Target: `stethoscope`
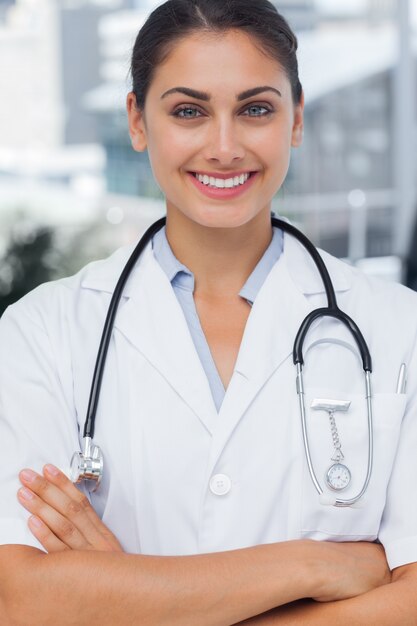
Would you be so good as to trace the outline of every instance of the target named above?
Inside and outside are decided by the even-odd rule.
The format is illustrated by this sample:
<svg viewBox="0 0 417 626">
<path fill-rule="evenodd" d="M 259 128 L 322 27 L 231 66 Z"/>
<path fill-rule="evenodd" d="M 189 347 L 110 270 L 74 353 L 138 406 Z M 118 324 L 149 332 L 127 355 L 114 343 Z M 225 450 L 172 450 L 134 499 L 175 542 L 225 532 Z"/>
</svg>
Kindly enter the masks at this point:
<svg viewBox="0 0 417 626">
<path fill-rule="evenodd" d="M 309 313 L 302 323 L 296 336 L 293 349 L 293 361 L 296 367 L 296 388 L 299 401 L 303 441 L 308 469 L 313 483 L 322 503 L 340 507 L 352 506 L 362 498 L 368 487 L 372 471 L 373 457 L 373 438 L 371 381 L 372 363 L 370 353 L 364 338 L 356 323 L 338 307 L 334 288 L 327 268 L 316 248 L 303 233 L 287 222 L 272 216 L 271 221 L 273 226 L 295 237 L 306 249 L 311 256 L 320 274 L 327 297 L 327 307 L 316 309 Z M 354 338 L 360 354 L 365 377 L 365 391 L 367 407 L 368 439 L 368 459 L 366 476 L 361 489 L 354 497 L 345 499 L 326 495 L 318 479 L 312 462 L 306 422 L 305 395 L 303 377 L 303 345 L 309 330 L 313 323 L 323 317 L 333 318 L 343 323 Z M 166 218 L 162 218 L 153 224 L 144 234 L 135 248 L 124 268 L 116 285 L 108 310 L 97 355 L 90 393 L 83 435 L 83 452 L 75 452 L 71 461 L 71 480 L 76 483 L 87 480 L 91 492 L 96 491 L 103 476 L 103 455 L 99 446 L 93 443 L 96 416 L 106 359 L 116 314 L 126 281 L 143 251 L 153 237 L 166 223 Z M 335 452 L 334 463 L 330 466 L 325 479 L 328 487 L 335 494 L 344 489 L 350 484 L 351 477 L 350 470 L 342 462 L 343 456 L 334 413 L 348 410 L 350 402 L 341 400 L 315 399 L 311 408 L 328 411 Z"/>
</svg>

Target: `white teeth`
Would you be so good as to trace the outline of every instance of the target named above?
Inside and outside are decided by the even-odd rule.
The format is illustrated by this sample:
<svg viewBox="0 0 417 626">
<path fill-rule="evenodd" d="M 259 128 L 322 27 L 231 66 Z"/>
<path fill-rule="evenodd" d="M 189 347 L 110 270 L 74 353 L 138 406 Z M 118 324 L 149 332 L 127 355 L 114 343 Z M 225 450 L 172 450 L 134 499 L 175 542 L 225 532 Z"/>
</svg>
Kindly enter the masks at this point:
<svg viewBox="0 0 417 626">
<path fill-rule="evenodd" d="M 247 173 L 239 176 L 232 177 L 227 179 L 221 179 L 213 177 L 209 177 L 208 175 L 196 174 L 197 180 L 204 185 L 222 189 L 225 188 L 231 188 L 239 186 L 245 184 L 251 174 Z"/>
</svg>

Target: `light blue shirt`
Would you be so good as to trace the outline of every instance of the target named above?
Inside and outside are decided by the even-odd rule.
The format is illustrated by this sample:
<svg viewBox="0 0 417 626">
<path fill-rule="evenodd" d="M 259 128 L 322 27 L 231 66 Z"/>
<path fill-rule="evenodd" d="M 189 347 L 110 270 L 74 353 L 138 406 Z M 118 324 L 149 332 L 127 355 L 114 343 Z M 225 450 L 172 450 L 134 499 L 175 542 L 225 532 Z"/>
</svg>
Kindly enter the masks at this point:
<svg viewBox="0 0 417 626">
<path fill-rule="evenodd" d="M 152 243 L 154 256 L 169 279 L 184 313 L 193 341 L 209 382 L 216 408 L 219 412 L 225 394 L 225 389 L 214 361 L 200 322 L 193 297 L 195 282 L 193 273 L 176 258 L 167 240 L 165 226 L 153 238 Z M 273 266 L 280 257 L 283 247 L 283 236 L 282 231 L 274 228 L 273 235 L 271 242 L 239 293 L 241 297 L 245 299 L 252 306 L 259 291 Z"/>
</svg>

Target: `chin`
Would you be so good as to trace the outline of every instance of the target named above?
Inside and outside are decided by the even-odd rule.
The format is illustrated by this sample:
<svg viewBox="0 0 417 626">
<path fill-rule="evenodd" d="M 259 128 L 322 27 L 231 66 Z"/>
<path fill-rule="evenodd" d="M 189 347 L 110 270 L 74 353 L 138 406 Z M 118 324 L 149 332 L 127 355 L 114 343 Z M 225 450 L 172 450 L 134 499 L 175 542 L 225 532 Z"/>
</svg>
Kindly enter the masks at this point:
<svg viewBox="0 0 417 626">
<path fill-rule="evenodd" d="M 190 214 L 189 213 L 188 218 L 202 226 L 210 228 L 237 228 L 246 224 L 252 220 L 255 216 L 254 214 L 243 213 L 241 210 L 234 209 L 225 211 L 222 207 L 218 207 L 209 211 L 205 210 L 198 213 Z"/>
</svg>

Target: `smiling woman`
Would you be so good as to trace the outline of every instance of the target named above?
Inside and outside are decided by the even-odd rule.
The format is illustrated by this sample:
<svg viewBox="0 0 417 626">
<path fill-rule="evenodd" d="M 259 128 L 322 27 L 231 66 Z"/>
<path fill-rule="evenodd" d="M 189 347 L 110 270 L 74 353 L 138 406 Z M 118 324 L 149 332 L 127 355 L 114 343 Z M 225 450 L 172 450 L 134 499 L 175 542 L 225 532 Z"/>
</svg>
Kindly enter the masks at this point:
<svg viewBox="0 0 417 626">
<path fill-rule="evenodd" d="M 166 195 L 169 218 L 167 228 L 168 239 L 171 227 L 169 221 L 180 218 L 178 211 L 201 226 L 223 228 L 244 226 L 253 218 L 263 222 L 264 236 L 269 230 L 267 205 L 282 184 L 288 169 L 291 146 L 298 146 L 302 140 L 303 98 L 298 78 L 295 53 L 296 41 L 282 18 L 275 14 L 277 25 L 271 34 L 258 41 L 259 23 L 235 28 L 236 14 L 228 16 L 226 6 L 221 20 L 216 2 L 205 7 L 221 27 L 209 29 L 200 25 L 197 31 L 186 23 L 181 27 L 188 35 L 165 43 L 165 51 L 150 49 L 148 53 L 151 59 L 158 54 L 159 63 L 153 70 L 151 83 L 144 73 L 143 47 L 147 49 L 148 28 L 139 34 L 134 50 L 132 64 L 133 88 L 127 102 L 132 142 L 136 150 L 148 149 L 155 178 Z M 259 259 L 263 250 L 256 250 Z M 209 201 L 228 200 L 221 203 Z"/>
<path fill-rule="evenodd" d="M 3 452 L 0 483 L 0 622 L 11 625 L 88 624 L 94 619 L 104 625 L 230 626 L 237 623 L 268 624 L 412 624 L 416 618 L 417 502 L 404 487 L 404 477 L 416 474 L 417 404 L 417 300 L 412 291 L 371 280 L 323 252 L 314 254 L 329 270 L 339 305 L 358 321 L 372 353 L 374 372 L 374 473 L 361 508 L 334 506 L 341 490 L 348 501 L 364 480 L 368 447 L 362 376 L 350 335 L 328 318 L 313 326 L 304 352 L 311 374 L 297 389 L 309 413 L 311 451 L 323 486 L 320 500 L 308 473 L 294 381 L 293 344 L 299 326 L 311 311 L 326 306 L 326 291 L 302 245 L 271 223 L 271 201 L 286 179 L 292 149 L 302 143 L 304 102 L 297 66 L 297 41 L 285 20 L 268 0 L 168 0 L 153 12 L 138 35 L 132 55 L 133 87 L 126 100 L 132 149 L 148 152 L 154 175 L 166 199 L 166 226 L 153 231 L 123 290 L 107 355 L 95 434 L 106 459 L 101 483 L 74 485 L 57 467 L 67 467 L 73 451 L 80 447 L 96 355 L 111 296 L 132 249 L 123 247 L 108 259 L 87 266 L 75 276 L 40 287 L 7 310 L 0 323 L 0 436 Z M 343 418 L 328 412 L 326 407 L 347 407 Z"/>
</svg>

